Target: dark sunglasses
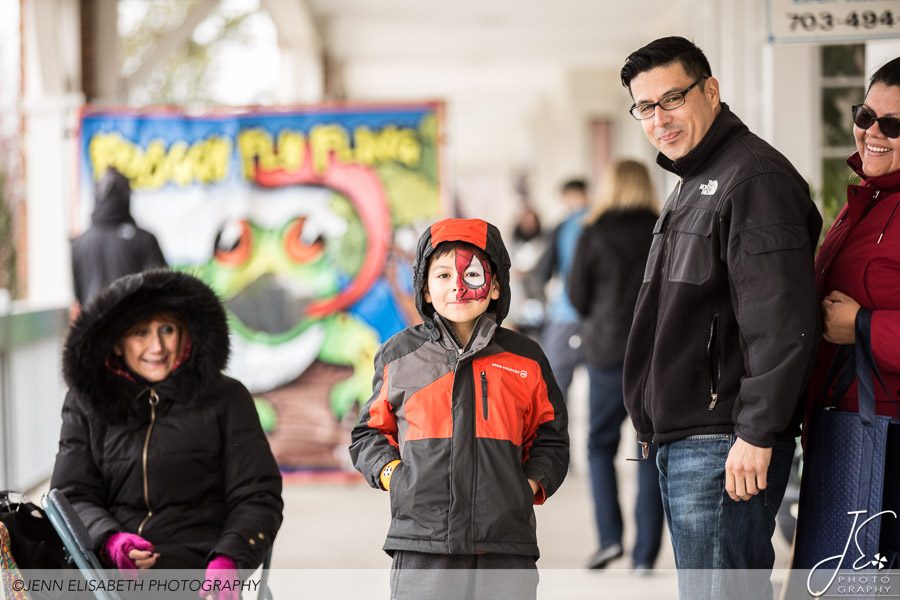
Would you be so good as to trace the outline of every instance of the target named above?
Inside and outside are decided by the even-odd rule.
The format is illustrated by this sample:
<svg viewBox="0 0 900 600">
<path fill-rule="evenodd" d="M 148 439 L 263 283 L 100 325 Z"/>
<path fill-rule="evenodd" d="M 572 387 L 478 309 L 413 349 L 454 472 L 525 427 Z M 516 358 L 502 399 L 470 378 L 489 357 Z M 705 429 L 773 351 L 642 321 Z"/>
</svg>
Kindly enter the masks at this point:
<svg viewBox="0 0 900 600">
<path fill-rule="evenodd" d="M 887 137 L 892 139 L 900 136 L 900 118 L 887 116 L 877 117 L 876 113 L 870 108 L 863 104 L 852 105 L 852 116 L 854 124 L 861 129 L 866 130 L 870 128 L 873 124 L 877 122 L 882 133 Z"/>
</svg>

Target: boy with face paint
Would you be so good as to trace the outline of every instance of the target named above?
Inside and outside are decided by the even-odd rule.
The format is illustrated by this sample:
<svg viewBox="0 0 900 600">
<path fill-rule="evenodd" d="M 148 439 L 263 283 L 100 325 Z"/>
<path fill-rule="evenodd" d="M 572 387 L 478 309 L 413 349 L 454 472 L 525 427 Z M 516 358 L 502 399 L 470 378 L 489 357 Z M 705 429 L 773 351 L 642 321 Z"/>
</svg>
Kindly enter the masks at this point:
<svg viewBox="0 0 900 600">
<path fill-rule="evenodd" d="M 435 598 L 465 600 L 484 597 L 519 599 L 536 598 L 538 552 L 533 505 L 540 505 L 562 484 L 568 465 L 567 411 L 544 352 L 532 339 L 499 326 L 509 309 L 509 257 L 497 228 L 481 220 L 448 219 L 431 225 L 419 239 L 414 285 L 417 308 L 424 321 L 388 339 L 376 356 L 374 390 L 352 433 L 351 458 L 372 487 L 390 491 L 392 523 L 383 549 L 393 556 L 392 599 Z"/>
</svg>

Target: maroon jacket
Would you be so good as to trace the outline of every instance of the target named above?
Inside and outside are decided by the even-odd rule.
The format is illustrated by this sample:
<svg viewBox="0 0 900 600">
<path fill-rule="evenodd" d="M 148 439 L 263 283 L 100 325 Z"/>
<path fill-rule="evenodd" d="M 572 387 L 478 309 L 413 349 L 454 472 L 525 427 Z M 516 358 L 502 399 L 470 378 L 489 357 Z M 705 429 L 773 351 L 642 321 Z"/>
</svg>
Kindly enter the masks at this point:
<svg viewBox="0 0 900 600">
<path fill-rule="evenodd" d="M 848 164 L 862 179 L 860 185 L 848 185 L 847 201 L 826 236 L 816 258 L 816 282 L 819 301 L 836 289 L 850 296 L 864 308 L 873 310 L 871 325 L 873 354 L 889 392 L 875 384 L 876 410 L 879 414 L 900 417 L 900 171 L 877 177 L 867 178 L 863 173 L 859 153 L 848 158 Z M 819 348 L 810 387 L 809 406 L 814 408 L 818 403 L 827 371 L 837 347 L 823 340 Z M 857 385 L 854 381 L 839 408 L 847 410 L 857 410 Z M 861 218 L 866 208 L 874 198 L 875 202 L 867 216 Z"/>
</svg>

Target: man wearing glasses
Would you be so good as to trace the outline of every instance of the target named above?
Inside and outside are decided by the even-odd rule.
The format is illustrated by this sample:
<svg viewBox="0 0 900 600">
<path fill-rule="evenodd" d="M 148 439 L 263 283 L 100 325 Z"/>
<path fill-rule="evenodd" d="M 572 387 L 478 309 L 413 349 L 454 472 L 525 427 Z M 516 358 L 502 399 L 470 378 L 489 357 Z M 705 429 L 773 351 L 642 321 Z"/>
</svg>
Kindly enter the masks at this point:
<svg viewBox="0 0 900 600">
<path fill-rule="evenodd" d="M 630 111 L 658 151 L 657 164 L 680 177 L 656 224 L 625 357 L 624 374 L 625 402 L 642 445 L 657 443 L 662 497 L 679 572 L 679 587 L 682 598 L 771 597 L 769 575 L 775 559 L 771 539 L 792 462 L 800 397 L 807 379 L 818 328 L 812 256 L 822 223 L 803 178 L 779 152 L 752 133 L 719 97 L 719 86 L 701 49 L 682 37 L 661 38 L 630 54 L 620 73 L 634 101 Z M 696 569 L 716 569 L 700 577 Z"/>
</svg>

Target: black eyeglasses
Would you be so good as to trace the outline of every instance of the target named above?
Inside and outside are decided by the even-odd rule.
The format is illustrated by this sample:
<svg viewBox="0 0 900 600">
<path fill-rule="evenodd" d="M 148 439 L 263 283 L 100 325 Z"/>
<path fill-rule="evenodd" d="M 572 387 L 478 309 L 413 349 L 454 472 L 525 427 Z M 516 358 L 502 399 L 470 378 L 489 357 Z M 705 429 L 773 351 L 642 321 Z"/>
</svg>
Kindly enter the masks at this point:
<svg viewBox="0 0 900 600">
<path fill-rule="evenodd" d="M 861 129 L 866 130 L 870 128 L 873 124 L 877 122 L 882 133 L 887 137 L 892 139 L 900 136 L 900 118 L 887 116 L 877 117 L 876 113 L 870 108 L 864 104 L 852 105 L 852 116 L 854 124 Z"/>
<path fill-rule="evenodd" d="M 637 120 L 645 120 L 653 117 L 657 106 L 664 110 L 669 111 L 684 105 L 686 101 L 686 95 L 696 86 L 708 76 L 701 76 L 683 90 L 671 93 L 661 98 L 658 102 L 652 103 L 633 104 L 628 112 Z"/>
</svg>

